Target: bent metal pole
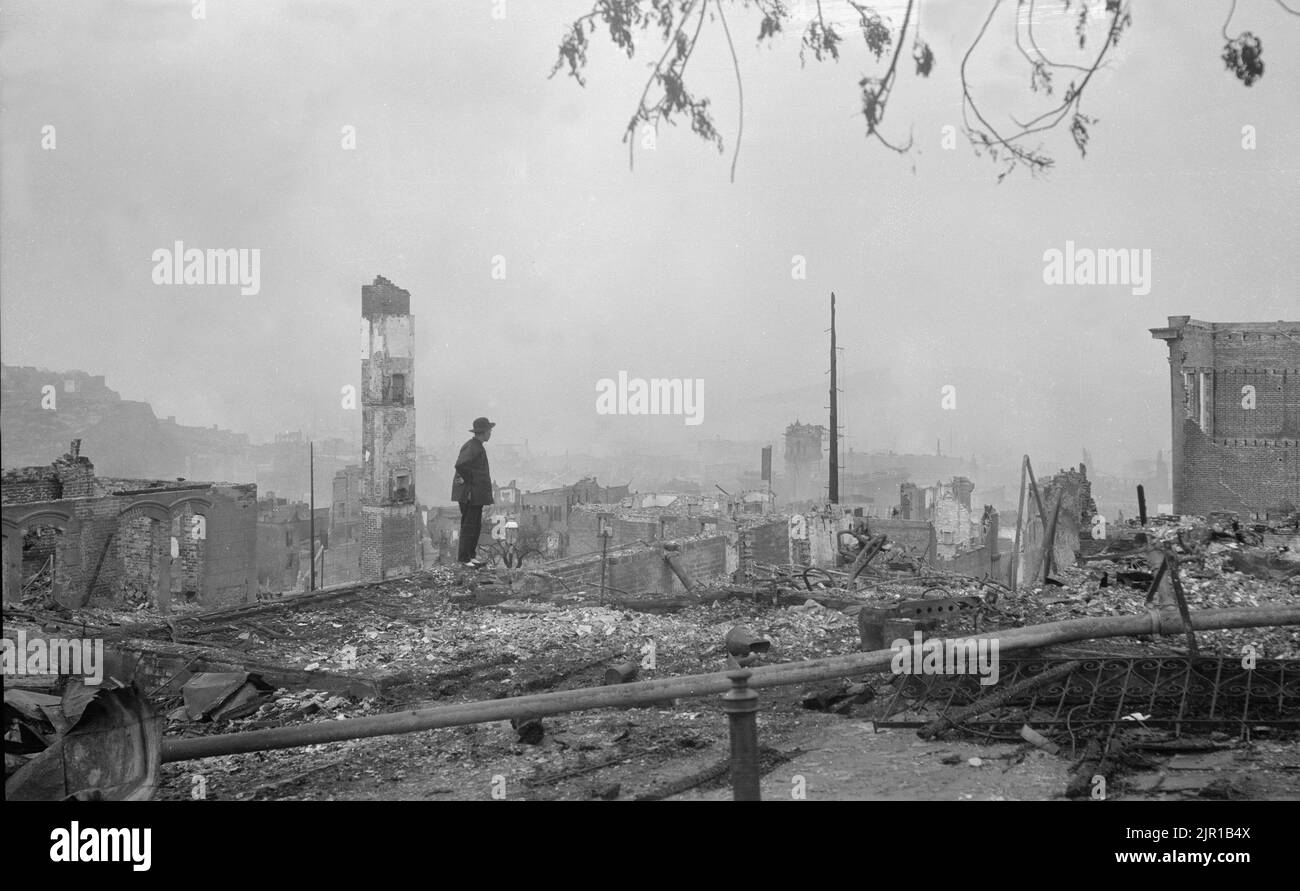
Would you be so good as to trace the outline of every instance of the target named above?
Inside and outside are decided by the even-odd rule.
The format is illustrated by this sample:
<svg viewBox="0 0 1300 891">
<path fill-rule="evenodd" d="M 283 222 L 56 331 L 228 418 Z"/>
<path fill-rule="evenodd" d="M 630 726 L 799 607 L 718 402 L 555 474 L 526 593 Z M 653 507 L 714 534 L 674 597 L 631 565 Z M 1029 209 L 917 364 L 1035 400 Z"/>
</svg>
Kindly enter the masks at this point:
<svg viewBox="0 0 1300 891">
<path fill-rule="evenodd" d="M 534 718 L 588 709 L 646 704 L 667 699 L 707 696 L 725 692 L 733 686 L 727 670 L 705 674 L 434 707 L 366 717 L 195 738 L 163 740 L 162 761 L 167 762 L 306 745 L 496 721 Z M 1179 634 L 1185 629 L 1176 610 L 1160 610 L 1133 616 L 1086 618 L 977 634 L 964 639 L 997 639 L 1000 653 L 1092 639 L 1155 634 Z M 841 677 L 888 670 L 897 651 L 888 649 L 753 668 L 748 687 L 757 688 L 816 682 Z M 1196 611 L 1190 614 L 1192 628 L 1199 631 L 1234 628 L 1300 625 L 1300 605 Z"/>
</svg>

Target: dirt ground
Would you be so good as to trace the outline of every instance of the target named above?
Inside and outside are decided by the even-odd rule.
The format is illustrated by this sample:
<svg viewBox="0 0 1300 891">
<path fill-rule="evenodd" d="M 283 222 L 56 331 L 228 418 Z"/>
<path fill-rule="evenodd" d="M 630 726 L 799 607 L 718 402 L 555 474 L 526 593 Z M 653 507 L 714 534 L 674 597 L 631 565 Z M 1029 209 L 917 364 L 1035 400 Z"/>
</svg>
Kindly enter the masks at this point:
<svg viewBox="0 0 1300 891">
<path fill-rule="evenodd" d="M 728 753 L 724 714 L 715 702 L 697 701 L 666 709 L 607 710 L 545 719 L 546 735 L 539 745 L 521 744 L 507 722 L 164 765 L 163 799 L 192 799 L 196 775 L 204 777 L 206 798 L 229 800 L 566 800 L 608 799 L 729 800 L 732 794 L 723 767 Z M 1027 744 L 987 744 L 967 739 L 922 741 L 912 729 L 877 729 L 871 720 L 803 710 L 791 695 L 769 702 L 760 712 L 759 739 L 765 753 L 762 798 L 768 800 L 1063 800 L 1073 760 L 1068 749 L 1055 756 Z M 1105 789 L 1108 800 L 1230 799 L 1300 800 L 1300 746 L 1290 740 L 1222 741 L 1215 751 L 1154 757 L 1148 769 L 1123 771 Z M 695 787 L 675 792 L 674 785 L 712 775 Z"/>
</svg>

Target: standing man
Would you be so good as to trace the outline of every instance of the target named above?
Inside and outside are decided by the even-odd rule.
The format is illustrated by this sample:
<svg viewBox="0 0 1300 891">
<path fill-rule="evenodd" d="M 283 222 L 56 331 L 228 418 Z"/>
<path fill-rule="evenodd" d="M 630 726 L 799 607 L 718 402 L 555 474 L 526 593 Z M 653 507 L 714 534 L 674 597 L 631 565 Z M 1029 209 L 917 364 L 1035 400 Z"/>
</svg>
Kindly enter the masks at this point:
<svg viewBox="0 0 1300 891">
<path fill-rule="evenodd" d="M 458 562 L 476 569 L 484 564 L 475 557 L 481 529 L 483 507 L 493 503 L 492 485 L 488 459 L 484 445 L 490 438 L 495 424 L 483 416 L 473 421 L 472 429 L 473 437 L 462 446 L 455 464 L 456 475 L 453 484 L 451 499 L 459 503 L 461 515 Z"/>
</svg>

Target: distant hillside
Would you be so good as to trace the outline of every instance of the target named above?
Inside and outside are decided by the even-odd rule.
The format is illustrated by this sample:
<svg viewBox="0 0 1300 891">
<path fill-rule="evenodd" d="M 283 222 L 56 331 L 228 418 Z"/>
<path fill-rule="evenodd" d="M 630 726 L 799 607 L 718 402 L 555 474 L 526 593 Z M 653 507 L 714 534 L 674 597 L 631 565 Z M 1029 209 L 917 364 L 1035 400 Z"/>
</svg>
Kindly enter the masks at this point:
<svg viewBox="0 0 1300 891">
<path fill-rule="evenodd" d="M 220 430 L 177 425 L 173 419 L 159 420 L 148 402 L 123 400 L 119 393 L 106 386 L 104 377 L 76 370 L 63 372 L 37 368 L 0 365 L 0 448 L 5 468 L 46 464 L 67 450 L 72 439 L 82 439 L 81 453 L 92 460 L 99 475 L 121 477 L 226 479 L 236 467 L 230 466 L 235 456 L 248 450 L 248 436 Z M 49 391 L 44 388 L 53 386 L 53 408 L 48 408 Z"/>
</svg>

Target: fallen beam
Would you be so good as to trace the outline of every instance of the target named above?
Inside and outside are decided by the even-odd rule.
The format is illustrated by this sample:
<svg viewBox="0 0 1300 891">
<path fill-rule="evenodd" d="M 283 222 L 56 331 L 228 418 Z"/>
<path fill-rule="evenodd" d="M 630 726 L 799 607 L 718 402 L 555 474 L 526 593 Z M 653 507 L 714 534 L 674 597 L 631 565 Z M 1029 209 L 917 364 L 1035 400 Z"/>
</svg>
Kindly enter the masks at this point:
<svg viewBox="0 0 1300 891">
<path fill-rule="evenodd" d="M 851 589 L 859 576 L 863 572 L 867 565 L 882 549 L 888 540 L 886 535 L 881 534 L 874 537 L 864 543 L 861 552 L 853 562 L 847 587 Z"/>
<path fill-rule="evenodd" d="M 726 671 L 705 674 L 475 702 L 305 725 L 164 741 L 162 760 L 167 762 L 419 731 L 472 724 L 538 717 L 588 709 L 642 705 L 669 699 L 709 696 L 729 691 L 733 684 Z M 972 635 L 966 639 L 998 639 L 1001 653 L 1098 638 L 1181 633 L 1185 628 L 1177 611 L 1158 611 L 1136 616 L 1088 618 Z M 753 668 L 748 684 L 752 688 L 783 686 L 888 670 L 897 652 L 893 650 L 875 651 Z M 1300 605 L 1292 606 L 1197 611 L 1190 616 L 1192 627 L 1199 630 L 1292 625 L 1300 625 Z"/>
<path fill-rule="evenodd" d="M 1046 584 L 1054 563 L 1054 553 L 1056 532 L 1064 496 L 1064 488 L 1058 490 L 1054 507 L 1046 529 L 1043 545 L 1042 574 L 1044 584 Z"/>
</svg>

